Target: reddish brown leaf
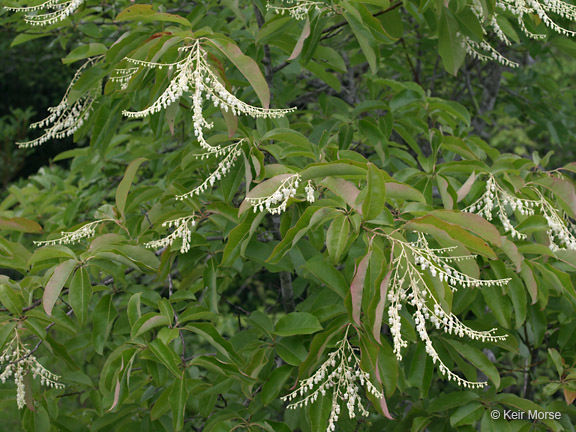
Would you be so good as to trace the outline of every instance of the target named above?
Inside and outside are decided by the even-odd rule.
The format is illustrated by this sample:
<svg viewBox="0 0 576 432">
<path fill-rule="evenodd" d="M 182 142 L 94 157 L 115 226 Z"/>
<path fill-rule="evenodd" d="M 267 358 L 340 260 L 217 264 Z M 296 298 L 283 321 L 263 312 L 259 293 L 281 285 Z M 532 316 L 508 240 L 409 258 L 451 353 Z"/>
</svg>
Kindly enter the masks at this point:
<svg viewBox="0 0 576 432">
<path fill-rule="evenodd" d="M 350 287 L 352 303 L 352 313 L 354 322 L 358 325 L 360 325 L 360 317 L 364 284 L 365 279 L 370 257 L 372 253 L 372 250 L 369 250 L 367 254 L 363 257 L 356 269 L 356 271 Z"/>
</svg>

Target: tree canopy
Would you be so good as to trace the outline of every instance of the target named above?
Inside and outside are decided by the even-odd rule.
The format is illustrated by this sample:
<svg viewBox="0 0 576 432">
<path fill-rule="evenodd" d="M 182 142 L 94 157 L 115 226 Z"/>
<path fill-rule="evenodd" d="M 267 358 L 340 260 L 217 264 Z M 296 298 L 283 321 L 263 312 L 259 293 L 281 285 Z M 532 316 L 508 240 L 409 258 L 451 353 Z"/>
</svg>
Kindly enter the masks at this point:
<svg viewBox="0 0 576 432">
<path fill-rule="evenodd" d="M 0 48 L 7 67 L 0 70 L 1 191 L 0 200 L 0 406 L 4 430 L 49 431 L 370 431 L 573 431 L 576 420 L 576 278 L 575 101 L 572 77 L 576 68 L 576 6 L 559 0 L 526 1 L 458 0 L 449 1 L 329 0 L 180 1 L 2 0 Z"/>
</svg>

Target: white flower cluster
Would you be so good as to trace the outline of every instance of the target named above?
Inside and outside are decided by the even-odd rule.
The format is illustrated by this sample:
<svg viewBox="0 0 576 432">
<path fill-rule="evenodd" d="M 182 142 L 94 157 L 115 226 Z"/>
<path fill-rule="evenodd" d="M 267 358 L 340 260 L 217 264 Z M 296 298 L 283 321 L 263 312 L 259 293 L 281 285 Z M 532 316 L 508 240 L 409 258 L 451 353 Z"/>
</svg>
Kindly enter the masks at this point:
<svg viewBox="0 0 576 432">
<path fill-rule="evenodd" d="M 77 100 L 71 104 L 68 101 L 69 93 L 72 87 L 78 80 L 86 68 L 93 65 L 101 60 L 102 56 L 98 56 L 90 59 L 81 66 L 77 71 L 67 89 L 62 100 L 57 106 L 48 108 L 50 115 L 44 119 L 30 125 L 30 129 L 41 128 L 45 129 L 43 135 L 35 139 L 25 142 L 17 142 L 18 147 L 25 148 L 34 147 L 42 144 L 52 139 L 61 139 L 65 137 L 72 136 L 84 123 L 92 111 L 92 106 L 100 90 L 99 86 L 94 87 L 85 93 Z"/>
<path fill-rule="evenodd" d="M 327 6 L 325 3 L 321 2 L 305 0 L 285 0 L 283 2 L 291 6 L 277 6 L 267 2 L 266 6 L 268 10 L 271 10 L 278 14 L 284 15 L 285 14 L 289 14 L 293 18 L 297 20 L 301 20 L 305 19 L 310 11 L 313 10 L 323 11 L 329 8 Z"/>
<path fill-rule="evenodd" d="M 306 200 L 310 203 L 315 203 L 314 188 L 312 184 L 310 179 L 307 183 L 307 185 L 305 186 Z"/>
<path fill-rule="evenodd" d="M 24 376 L 31 372 L 34 378 L 39 376 L 41 385 L 53 388 L 60 389 L 64 388 L 63 384 L 57 383 L 60 377 L 50 372 L 41 365 L 36 358 L 21 341 L 17 331 L 12 341 L 6 347 L 0 356 L 0 363 L 5 364 L 4 369 L 0 375 L 0 382 L 4 384 L 8 379 L 13 378 L 17 388 L 17 403 L 19 410 L 25 406 L 25 393 Z"/>
<path fill-rule="evenodd" d="M 480 21 L 485 23 L 486 27 L 495 35 L 497 40 L 509 46 L 511 42 L 502 29 L 496 18 L 498 13 L 509 12 L 515 17 L 522 32 L 531 39 L 546 39 L 546 34 L 536 34 L 528 30 L 524 21 L 525 17 L 531 18 L 536 16 L 549 28 L 556 32 L 566 36 L 575 36 L 576 32 L 564 28 L 551 19 L 548 14 L 552 13 L 572 22 L 576 22 L 576 6 L 560 0 L 497 0 L 495 6 L 498 11 L 485 19 L 482 6 L 479 0 L 472 0 L 472 10 Z M 506 66 L 517 67 L 518 64 L 504 57 L 487 42 L 476 42 L 465 36 L 465 46 L 468 53 L 474 57 L 483 60 L 494 60 Z M 487 35 L 487 31 L 484 26 L 482 31 Z"/>
<path fill-rule="evenodd" d="M 508 206 L 513 212 L 517 211 L 524 216 L 532 216 L 537 211 L 547 220 L 549 228 L 547 232 L 550 243 L 549 248 L 554 251 L 567 249 L 576 250 L 576 238 L 567 225 L 574 231 L 574 227 L 570 222 L 566 222 L 557 209 L 551 205 L 538 189 L 532 188 L 539 198 L 535 200 L 516 197 L 505 191 L 496 181 L 495 177 L 490 175 L 486 184 L 486 190 L 482 196 L 462 211 L 478 214 L 488 220 L 492 220 L 493 211 L 496 211 L 505 231 L 515 238 L 526 240 L 527 235 L 518 231 L 509 219 L 507 211 Z"/>
<path fill-rule="evenodd" d="M 196 216 L 194 214 L 187 216 L 167 221 L 162 224 L 162 227 L 167 227 L 169 228 L 174 227 L 174 231 L 169 235 L 161 239 L 149 242 L 144 245 L 148 248 L 153 248 L 158 249 L 170 246 L 178 237 L 182 240 L 182 244 L 180 250 L 181 253 L 187 253 L 190 249 L 191 233 L 190 227 L 194 227 L 196 224 L 194 217 Z"/>
<path fill-rule="evenodd" d="M 74 13 L 85 0 L 68 0 L 63 2 L 60 0 L 49 0 L 36 6 L 20 7 L 11 7 L 5 6 L 5 9 L 16 12 L 22 12 L 26 14 L 24 17 L 25 22 L 32 25 L 51 25 L 63 20 Z M 41 11 L 42 13 L 35 14 L 32 12 L 38 12 Z"/>
<path fill-rule="evenodd" d="M 246 198 L 246 200 L 253 208 L 255 212 L 267 211 L 272 214 L 279 214 L 286 210 L 287 206 L 288 200 L 296 195 L 301 179 L 300 174 L 295 174 L 284 179 L 274 193 L 266 197 Z M 309 180 L 305 189 L 307 201 L 311 203 L 315 201 L 314 193 L 314 189 L 311 182 Z"/>
<path fill-rule="evenodd" d="M 327 432 L 335 431 L 335 424 L 341 412 L 340 403 L 345 402 L 349 417 L 355 419 L 357 407 L 359 413 L 364 416 L 368 416 L 368 412 L 361 402 L 358 388 L 366 386 L 367 391 L 379 399 L 383 397 L 382 393 L 376 389 L 370 380 L 370 375 L 360 369 L 360 361 L 354 349 L 348 341 L 348 327 L 343 339 L 337 345 L 337 349 L 329 354 L 328 358 L 312 376 L 301 381 L 298 389 L 280 399 L 291 402 L 295 399 L 308 394 L 305 398 L 288 405 L 288 409 L 294 409 L 312 404 L 320 397 L 324 397 L 328 392 L 332 391 L 332 405 Z"/>
<path fill-rule="evenodd" d="M 203 159 L 213 156 L 225 156 L 219 163 L 217 168 L 197 187 L 183 195 L 176 196 L 176 200 L 182 200 L 195 195 L 199 195 L 215 184 L 215 182 L 220 180 L 229 172 L 239 156 L 242 154 L 241 147 L 242 143 L 246 140 L 242 139 L 242 140 L 224 147 L 212 147 L 211 151 L 197 155 L 198 158 Z"/>
<path fill-rule="evenodd" d="M 447 282 L 452 290 L 456 289 L 455 284 L 468 287 L 493 286 L 502 286 L 511 279 L 484 280 L 476 279 L 464 274 L 452 267 L 447 263 L 475 257 L 469 256 L 448 257 L 440 254 L 454 250 L 454 248 L 431 249 L 423 233 L 418 233 L 418 240 L 414 242 L 407 242 L 385 235 L 400 251 L 391 264 L 393 270 L 391 276 L 390 288 L 387 297 L 389 302 L 388 315 L 390 330 L 393 337 L 394 352 L 398 360 L 402 359 L 401 350 L 409 344 L 402 336 L 400 312 L 404 304 L 409 304 L 414 310 L 412 314 L 419 337 L 425 344 L 426 351 L 442 374 L 459 385 L 470 388 L 479 388 L 485 386 L 487 382 L 473 382 L 463 379 L 451 371 L 442 361 L 434 348 L 426 327 L 427 321 L 435 327 L 449 334 L 453 334 L 460 337 L 467 336 L 472 339 L 491 342 L 506 339 L 506 336 L 493 335 L 496 329 L 480 332 L 467 327 L 453 314 L 445 311 L 435 297 L 423 276 L 423 272 L 427 270 L 441 281 Z"/>
<path fill-rule="evenodd" d="M 139 68 L 137 67 L 129 67 L 131 68 L 117 69 L 114 71 L 115 75 L 110 76 L 110 81 L 115 82 L 119 84 L 122 90 L 126 90 L 128 86 L 130 79 L 138 72 Z"/>
<path fill-rule="evenodd" d="M 71 244 L 76 242 L 84 238 L 88 238 L 94 236 L 97 225 L 104 222 L 109 221 L 113 221 L 113 219 L 101 219 L 89 223 L 74 231 L 70 232 L 63 231 L 61 234 L 62 237 L 55 239 L 51 240 L 39 241 L 34 241 L 33 243 L 38 246 L 50 245 Z"/>
<path fill-rule="evenodd" d="M 191 45 L 179 48 L 180 52 L 185 54 L 184 58 L 174 63 L 158 63 L 126 58 L 127 61 L 139 67 L 174 70 L 173 76 L 166 90 L 153 102 L 151 106 L 141 111 L 124 111 L 123 114 L 129 117 L 136 118 L 145 117 L 160 111 L 179 100 L 184 93 L 192 92 L 193 110 L 193 120 L 194 132 L 201 146 L 209 151 L 215 151 L 214 147 L 207 143 L 204 137 L 203 130 L 213 128 L 213 123 L 207 121 L 203 115 L 203 105 L 205 100 L 211 100 L 213 105 L 235 115 L 245 114 L 254 118 L 278 118 L 283 117 L 288 113 L 293 112 L 296 108 L 280 109 L 266 109 L 249 105 L 238 99 L 226 89 L 208 63 L 206 51 L 202 47 L 199 38 Z M 124 72 L 128 76 L 133 72 Z"/>
<path fill-rule="evenodd" d="M 495 61 L 505 66 L 513 68 L 520 66 L 517 63 L 505 57 L 485 41 L 476 42 L 466 36 L 464 38 L 464 46 L 468 55 L 472 56 L 472 57 L 482 61 Z"/>
</svg>

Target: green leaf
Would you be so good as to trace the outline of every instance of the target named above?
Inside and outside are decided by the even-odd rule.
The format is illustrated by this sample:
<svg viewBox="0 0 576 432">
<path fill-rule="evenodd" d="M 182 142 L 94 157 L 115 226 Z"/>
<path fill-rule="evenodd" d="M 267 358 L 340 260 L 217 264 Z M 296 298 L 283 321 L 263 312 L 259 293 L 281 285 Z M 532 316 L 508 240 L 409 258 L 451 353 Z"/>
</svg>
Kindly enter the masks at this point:
<svg viewBox="0 0 576 432">
<path fill-rule="evenodd" d="M 172 389 L 170 396 L 170 405 L 172 410 L 173 426 L 175 431 L 181 431 L 184 427 L 184 420 L 186 407 L 186 403 L 188 399 L 188 390 L 189 386 L 184 371 L 180 378 L 175 380 Z"/>
<path fill-rule="evenodd" d="M 564 363 L 562 358 L 560 354 L 556 349 L 552 348 L 548 348 L 548 353 L 557 371 L 559 377 L 562 378 L 562 377 L 564 370 Z"/>
<path fill-rule="evenodd" d="M 538 285 L 535 278 L 531 267 L 524 261 L 521 269 L 520 274 L 528 291 L 532 299 L 532 304 L 535 304 L 538 300 Z"/>
<path fill-rule="evenodd" d="M 159 339 L 155 339 L 150 344 L 149 342 L 148 347 L 161 364 L 163 364 L 176 378 L 181 379 L 182 373 L 178 366 L 180 360 L 176 354 L 172 349 L 168 347 Z"/>
<path fill-rule="evenodd" d="M 345 298 L 349 290 L 349 286 L 341 272 L 337 271 L 333 266 L 326 261 L 324 257 L 320 255 L 308 260 L 303 268 L 328 287 L 337 293 L 340 297 Z"/>
<path fill-rule="evenodd" d="M 83 324 L 88 315 L 89 306 L 92 295 L 92 287 L 87 270 L 83 266 L 82 268 L 77 269 L 73 276 L 70 284 L 69 295 L 70 306 L 71 306 L 80 323 Z"/>
<path fill-rule="evenodd" d="M 158 398 L 154 403 L 150 412 L 150 419 L 154 421 L 160 418 L 167 412 L 171 409 L 172 405 L 171 396 L 174 389 L 174 385 L 178 385 L 177 383 L 181 380 L 176 380 L 173 386 L 167 388 L 163 390 Z"/>
<path fill-rule="evenodd" d="M 384 209 L 386 196 L 386 185 L 384 176 L 381 170 L 374 165 L 370 163 L 368 164 L 367 181 L 367 191 L 366 196 L 362 205 L 362 212 L 363 220 L 369 221 L 376 218 Z"/>
<path fill-rule="evenodd" d="M 137 158 L 130 163 L 126 169 L 124 176 L 118 187 L 116 191 L 116 206 L 121 215 L 124 220 L 125 218 L 124 211 L 129 190 L 132 184 L 137 171 L 139 167 L 143 162 L 147 160 L 146 158 Z"/>
<path fill-rule="evenodd" d="M 478 399 L 479 396 L 475 393 L 470 391 L 459 391 L 446 394 L 442 394 L 435 399 L 431 401 L 428 410 L 433 413 L 436 412 L 443 412 L 453 408 L 467 404 Z"/>
<path fill-rule="evenodd" d="M 471 232 L 497 246 L 501 246 L 501 237 L 497 228 L 480 216 L 472 213 L 452 211 L 450 210 L 436 210 L 429 213 L 430 215 L 466 229 Z"/>
<path fill-rule="evenodd" d="M 446 222 L 435 216 L 431 215 L 413 219 L 405 225 L 406 229 L 411 229 L 417 231 L 428 233 L 441 238 L 444 233 L 453 239 L 459 241 L 472 251 L 496 259 L 497 256 L 484 240 L 471 234 L 466 230 L 458 225 Z"/>
<path fill-rule="evenodd" d="M 258 65 L 254 60 L 243 53 L 238 46 L 228 39 L 216 37 L 211 37 L 210 42 L 224 54 L 236 67 L 248 81 L 253 88 L 261 102 L 263 108 L 268 109 L 270 104 L 270 93 L 268 85 Z"/>
<path fill-rule="evenodd" d="M 40 233 L 43 231 L 40 225 L 34 221 L 25 218 L 19 217 L 15 217 L 11 218 L 0 218 L 0 230 L 5 230 L 22 232 L 29 233 Z"/>
<path fill-rule="evenodd" d="M 68 279 L 77 263 L 76 259 L 70 259 L 59 264 L 55 269 L 45 288 L 42 301 L 44 309 L 47 315 L 51 316 L 53 308 L 59 296 L 64 285 Z"/>
<path fill-rule="evenodd" d="M 181 24 L 187 27 L 193 26 L 190 22 L 181 16 L 167 13 L 155 12 L 152 5 L 138 4 L 136 5 L 132 5 L 120 12 L 115 20 L 116 22 L 137 21 L 155 21 L 172 22 Z"/>
<path fill-rule="evenodd" d="M 71 51 L 62 61 L 64 64 L 68 64 L 84 59 L 100 55 L 105 54 L 108 48 L 103 44 L 99 43 L 88 43 L 80 46 Z"/>
<path fill-rule="evenodd" d="M 265 382 L 262 389 L 262 401 L 266 406 L 276 399 L 277 399 L 280 393 L 291 373 L 293 369 L 290 365 L 284 365 L 272 371 L 272 372 Z"/>
<path fill-rule="evenodd" d="M 21 294 L 13 288 L 7 284 L 0 284 L 0 303 L 14 315 L 19 316 L 23 314 L 22 308 L 24 307 L 24 300 Z"/>
<path fill-rule="evenodd" d="M 154 328 L 161 326 L 167 326 L 171 324 L 171 320 L 164 315 L 155 313 L 156 312 L 150 312 L 140 317 L 134 324 L 131 331 L 132 338 L 135 338 L 149 331 Z"/>
<path fill-rule="evenodd" d="M 306 312 L 292 312 L 281 318 L 276 324 L 274 334 L 281 336 L 289 336 L 311 334 L 322 330 L 322 327 L 315 316 Z"/>
<path fill-rule="evenodd" d="M 13 339 L 11 338 L 13 331 L 17 324 L 16 321 L 7 321 L 9 322 L 4 322 L 0 324 L 0 352 L 2 352 L 5 345 L 8 341 L 9 340 Z"/>
<path fill-rule="evenodd" d="M 326 244 L 329 256 L 331 257 L 334 262 L 339 262 L 341 257 L 345 250 L 348 242 L 350 230 L 350 223 L 348 217 L 342 214 L 338 214 L 333 220 L 328 229 L 326 236 Z"/>
<path fill-rule="evenodd" d="M 236 352 L 231 343 L 222 337 L 221 335 L 211 323 L 189 323 L 183 329 L 193 332 L 203 337 L 215 348 L 226 357 L 239 364 L 241 363 L 241 358 Z"/>
<path fill-rule="evenodd" d="M 426 200 L 423 194 L 418 190 L 408 185 L 400 183 L 390 182 L 386 182 L 386 199 L 394 199 L 406 201 L 413 201 L 425 203 Z"/>
<path fill-rule="evenodd" d="M 365 165 L 357 162 L 347 161 L 341 161 L 343 160 L 335 162 L 317 163 L 309 165 L 302 171 L 300 173 L 303 182 L 312 179 L 330 176 L 345 178 L 364 179 L 366 176 L 366 171 L 367 169 Z"/>
<path fill-rule="evenodd" d="M 444 67 L 446 71 L 453 75 L 455 75 L 465 59 L 466 53 L 463 43 L 462 37 L 458 36 L 459 32 L 457 21 L 452 16 L 448 8 L 443 8 L 438 24 L 438 50 Z"/>
<path fill-rule="evenodd" d="M 462 356 L 486 375 L 494 384 L 497 390 L 500 385 L 500 377 L 498 371 L 494 365 L 482 352 L 468 344 L 466 344 L 447 338 L 442 339 Z"/>
<path fill-rule="evenodd" d="M 345 1 L 340 4 L 344 9 L 343 17 L 348 23 L 370 67 L 371 73 L 376 74 L 378 70 L 379 56 L 379 50 L 375 40 L 364 22 L 360 13 L 355 7 L 346 1 Z"/>
<path fill-rule="evenodd" d="M 118 314 L 116 309 L 112 300 L 112 295 L 108 294 L 101 297 L 94 309 L 92 316 L 93 327 L 92 340 L 96 354 L 102 355 L 105 343 L 110 333 L 114 323 L 114 321 Z"/>
</svg>

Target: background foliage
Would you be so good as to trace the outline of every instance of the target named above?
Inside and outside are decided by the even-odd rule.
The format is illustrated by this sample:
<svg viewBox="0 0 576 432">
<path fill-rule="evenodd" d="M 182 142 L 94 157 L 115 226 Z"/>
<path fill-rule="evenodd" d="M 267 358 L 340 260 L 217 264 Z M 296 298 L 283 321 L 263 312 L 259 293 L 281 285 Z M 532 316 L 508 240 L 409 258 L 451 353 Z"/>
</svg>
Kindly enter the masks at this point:
<svg viewBox="0 0 576 432">
<path fill-rule="evenodd" d="M 268 10 L 264 1 L 156 1 L 151 5 L 86 0 L 72 17 L 46 27 L 29 26 L 19 14 L 2 9 L 2 54 L 0 119 L 2 196 L 0 207 L 0 347 L 5 350 L 16 331 L 45 368 L 60 376 L 65 389 L 50 389 L 26 377 L 26 407 L 18 411 L 13 380 L 0 385 L 1 430 L 74 431 L 92 430 L 325 431 L 332 402 L 328 396 L 303 409 L 289 410 L 280 398 L 317 370 L 351 322 L 350 343 L 360 349 L 362 367 L 386 396 L 386 405 L 366 397 L 370 417 L 341 415 L 337 431 L 483 431 L 574 430 L 576 297 L 574 286 L 576 251 L 550 251 L 545 218 L 507 210 L 526 239 L 512 238 L 497 217 L 489 222 L 462 210 L 482 196 L 490 172 L 510 194 L 535 199 L 528 186 L 536 185 L 569 222 L 576 216 L 574 183 L 574 42 L 532 19 L 531 30 L 548 35 L 543 41 L 530 41 L 507 14 L 515 44 L 500 51 L 521 65 L 515 69 L 467 56 L 460 37 L 491 40 L 466 2 L 407 1 L 392 4 L 386 0 L 328 2 L 329 12 L 311 8 L 304 21 Z M 391 242 L 373 235 L 380 230 L 412 241 L 416 231 L 426 233 L 436 247 L 458 246 L 460 252 L 479 255 L 469 269 L 485 279 L 511 278 L 509 285 L 462 289 L 452 295 L 446 284 L 433 285 L 442 303 L 475 330 L 495 329 L 509 337 L 503 342 L 472 341 L 430 329 L 434 346 L 447 366 L 470 381 L 489 381 L 486 389 L 465 389 L 443 378 L 418 339 L 412 314 L 402 314 L 402 336 L 411 343 L 397 362 L 386 317 L 389 304 L 379 289 L 391 268 Z M 256 70 L 229 51 L 208 48 L 210 61 L 229 91 L 247 103 L 262 107 L 268 86 L 272 108 L 297 107 L 296 111 L 278 119 L 228 118 L 208 102 L 203 113 L 215 126 L 205 135 L 212 146 L 244 137 L 243 152 L 229 174 L 204 193 L 181 201 L 173 199 L 199 185 L 218 165 L 217 161 L 194 157 L 202 151 L 193 132 L 192 98 L 187 96 L 165 110 L 140 120 L 123 117 L 122 111 L 148 108 L 167 85 L 172 72 L 166 68 L 137 74 L 125 88 L 110 79 L 129 57 L 156 62 L 173 61 L 183 40 L 200 37 L 232 43 L 257 64 Z M 75 72 L 88 57 L 104 55 L 70 90 L 72 102 L 94 87 L 99 92 L 88 120 L 72 137 L 31 149 L 18 149 L 14 143 L 39 136 L 26 128 L 59 102 Z M 280 216 L 253 211 L 244 197 L 269 195 L 278 185 L 279 174 L 300 173 L 303 183 Z M 156 251 L 143 245 L 170 233 L 161 223 L 195 213 L 190 252 L 182 253 L 179 241 Z M 492 420 L 492 409 L 559 411 L 563 416 L 558 421 Z M 72 245 L 33 245 L 102 218 L 94 236 Z M 315 203 L 307 203 L 302 189 L 309 179 L 315 184 Z M 360 263 L 370 250 L 371 255 L 359 286 Z M 375 305 L 384 305 L 384 323 Z"/>
</svg>

